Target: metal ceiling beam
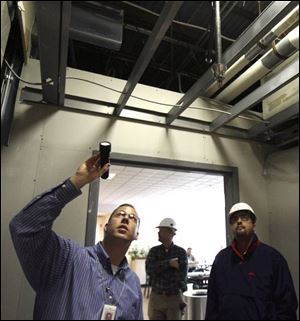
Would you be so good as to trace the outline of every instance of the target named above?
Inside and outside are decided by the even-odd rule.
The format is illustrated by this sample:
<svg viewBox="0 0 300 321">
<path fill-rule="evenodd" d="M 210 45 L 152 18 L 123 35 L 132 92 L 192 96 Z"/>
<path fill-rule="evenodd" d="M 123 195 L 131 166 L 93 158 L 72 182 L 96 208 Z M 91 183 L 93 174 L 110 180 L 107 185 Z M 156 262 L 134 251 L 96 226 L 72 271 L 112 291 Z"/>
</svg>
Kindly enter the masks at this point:
<svg viewBox="0 0 300 321">
<path fill-rule="evenodd" d="M 219 128 L 238 116 L 241 113 L 249 109 L 253 106 L 284 86 L 299 76 L 299 58 L 292 63 L 293 64 L 288 65 L 277 75 L 268 81 L 241 100 L 230 109 L 231 114 L 222 115 L 218 117 L 212 122 L 210 126 L 211 132 L 215 132 Z"/>
<path fill-rule="evenodd" d="M 299 102 L 280 112 L 268 119 L 271 122 L 268 124 L 260 123 L 254 126 L 249 130 L 248 134 L 248 138 L 251 139 L 274 127 L 281 124 L 287 120 L 293 117 L 298 114 L 299 114 Z"/>
<path fill-rule="evenodd" d="M 155 25 L 152 33 L 142 51 L 132 71 L 120 97 L 117 103 L 118 106 L 115 109 L 113 115 L 115 116 L 119 116 L 131 95 L 136 85 L 142 76 L 156 50 L 163 38 L 173 20 L 184 1 L 167 1 Z"/>
<path fill-rule="evenodd" d="M 299 135 L 297 135 L 297 136 L 290 139 L 286 141 L 276 145 L 277 148 L 279 149 L 288 145 L 296 142 L 299 141 Z"/>
<path fill-rule="evenodd" d="M 69 31 L 71 12 L 71 1 L 36 1 L 38 29 L 39 49 L 41 71 L 41 75 L 44 101 L 52 104 L 63 105 L 64 103 L 65 85 L 65 80 L 67 61 L 68 47 Z"/>
<path fill-rule="evenodd" d="M 119 119 L 155 126 L 166 128 L 173 128 L 175 129 L 189 131 L 206 134 L 210 134 L 209 123 L 203 121 L 182 117 L 177 118 L 172 125 L 167 125 L 164 123 L 165 119 L 165 113 L 157 112 L 150 110 L 142 109 L 134 107 L 125 106 L 124 111 L 125 111 L 124 116 L 120 116 Z M 58 106 L 62 110 L 109 118 L 113 117 L 112 114 L 107 112 L 107 107 L 115 108 L 117 104 L 108 102 L 96 100 L 88 98 L 65 94 L 65 106 Z M 42 104 L 43 102 L 42 93 L 40 89 L 28 87 L 24 87 L 21 92 L 20 99 L 25 102 Z M 246 129 L 241 129 L 227 126 L 220 129 L 215 135 L 248 140 L 247 135 L 248 134 Z M 88 109 L 89 104 L 94 107 L 97 104 L 97 111 Z"/>
<path fill-rule="evenodd" d="M 222 60 L 227 67 L 228 68 L 239 58 L 244 54 L 260 39 L 281 20 L 294 8 L 298 5 L 298 1 L 273 1 L 270 5 L 249 27 L 238 39 L 235 43 L 230 46 L 226 51 L 222 57 Z M 205 96 L 205 90 L 215 81 L 213 72 L 210 67 L 206 72 L 174 106 L 167 115 L 167 124 L 170 124 L 182 113 L 200 96 Z"/>
</svg>

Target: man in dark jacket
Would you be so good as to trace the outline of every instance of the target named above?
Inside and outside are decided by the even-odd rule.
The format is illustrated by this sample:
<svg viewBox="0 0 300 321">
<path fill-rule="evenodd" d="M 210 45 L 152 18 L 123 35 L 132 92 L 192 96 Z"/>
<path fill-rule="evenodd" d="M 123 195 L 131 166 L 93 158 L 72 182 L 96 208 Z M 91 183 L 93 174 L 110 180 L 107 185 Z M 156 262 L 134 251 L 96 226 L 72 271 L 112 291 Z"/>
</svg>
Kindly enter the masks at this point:
<svg viewBox="0 0 300 321">
<path fill-rule="evenodd" d="M 231 245 L 218 253 L 213 264 L 208 285 L 208 294 L 206 310 L 206 320 L 296 320 L 296 311 L 298 304 L 290 272 L 286 261 L 282 255 L 275 249 L 259 241 L 254 231 L 256 219 L 256 216 L 252 208 L 247 203 L 237 203 L 231 209 L 229 213 L 229 223 L 235 237 Z"/>
</svg>

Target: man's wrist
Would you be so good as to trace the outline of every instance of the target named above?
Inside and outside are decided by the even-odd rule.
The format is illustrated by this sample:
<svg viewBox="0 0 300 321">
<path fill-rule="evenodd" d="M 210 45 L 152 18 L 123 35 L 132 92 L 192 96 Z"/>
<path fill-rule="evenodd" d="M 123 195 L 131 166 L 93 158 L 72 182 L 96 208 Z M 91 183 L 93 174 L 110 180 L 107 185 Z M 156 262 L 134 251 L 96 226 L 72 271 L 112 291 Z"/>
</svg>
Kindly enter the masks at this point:
<svg viewBox="0 0 300 321">
<path fill-rule="evenodd" d="M 70 179 L 70 180 L 75 187 L 79 189 L 80 189 L 87 184 L 82 178 L 79 178 L 75 173 Z"/>
</svg>

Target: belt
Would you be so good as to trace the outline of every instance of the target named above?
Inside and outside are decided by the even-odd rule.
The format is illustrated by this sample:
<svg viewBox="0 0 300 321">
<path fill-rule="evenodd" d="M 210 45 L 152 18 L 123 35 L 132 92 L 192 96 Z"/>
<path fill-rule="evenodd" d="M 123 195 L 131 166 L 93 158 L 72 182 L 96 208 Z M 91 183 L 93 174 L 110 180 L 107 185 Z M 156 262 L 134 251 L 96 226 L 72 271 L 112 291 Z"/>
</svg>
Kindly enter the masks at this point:
<svg viewBox="0 0 300 321">
<path fill-rule="evenodd" d="M 152 289 L 152 293 L 153 292 L 156 294 L 168 296 L 176 295 L 180 293 L 180 291 L 176 290 L 178 291 L 164 291 Z"/>
</svg>

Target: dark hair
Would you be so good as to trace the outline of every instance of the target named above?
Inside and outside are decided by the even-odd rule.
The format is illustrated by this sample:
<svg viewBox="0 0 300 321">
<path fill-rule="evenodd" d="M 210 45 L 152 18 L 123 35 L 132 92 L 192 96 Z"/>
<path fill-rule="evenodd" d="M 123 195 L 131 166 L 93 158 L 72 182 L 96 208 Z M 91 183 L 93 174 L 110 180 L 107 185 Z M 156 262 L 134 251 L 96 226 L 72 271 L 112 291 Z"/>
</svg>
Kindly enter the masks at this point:
<svg viewBox="0 0 300 321">
<path fill-rule="evenodd" d="M 250 219 L 251 219 L 253 224 L 257 223 L 256 222 L 256 217 L 253 213 L 249 211 L 249 213 Z"/>
<path fill-rule="evenodd" d="M 131 204 L 127 203 L 125 203 L 118 206 L 118 207 L 114 209 L 110 216 L 108 220 L 108 222 L 110 221 L 112 217 L 120 207 L 125 206 L 131 207 L 132 208 L 136 211 L 135 207 Z M 138 216 L 138 226 L 140 223 L 140 219 Z"/>
</svg>

